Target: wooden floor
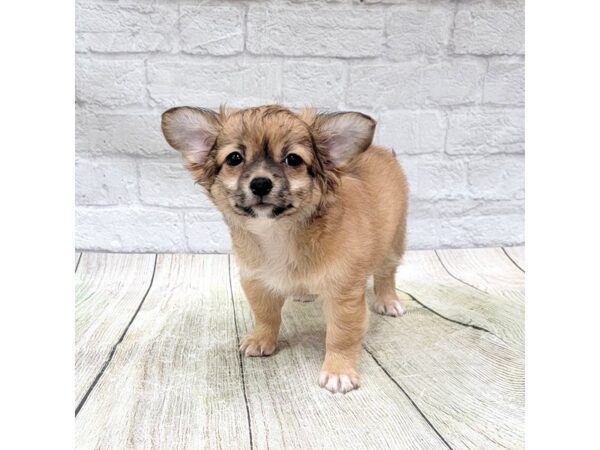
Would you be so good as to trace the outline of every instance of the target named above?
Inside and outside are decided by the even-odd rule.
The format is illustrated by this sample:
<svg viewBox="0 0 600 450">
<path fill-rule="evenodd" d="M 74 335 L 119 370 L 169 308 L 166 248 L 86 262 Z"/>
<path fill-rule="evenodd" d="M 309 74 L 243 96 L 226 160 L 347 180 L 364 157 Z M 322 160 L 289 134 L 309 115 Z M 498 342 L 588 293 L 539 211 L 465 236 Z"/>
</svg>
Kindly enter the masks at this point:
<svg viewBox="0 0 600 450">
<path fill-rule="evenodd" d="M 484 249 L 409 252 L 397 274 L 397 288 L 411 295 L 404 317 L 394 318 L 371 314 L 361 362 L 362 386 L 353 393 L 332 395 L 316 385 L 324 353 L 325 330 L 320 303 L 286 302 L 278 352 L 269 358 L 243 358 L 237 350 L 240 340 L 252 327 L 252 316 L 239 284 L 235 262 L 229 255 L 75 254 L 76 288 L 76 381 L 75 386 L 76 444 L 79 449 L 153 448 L 158 449 L 255 449 L 474 448 L 523 448 L 524 440 L 524 248 Z"/>
</svg>

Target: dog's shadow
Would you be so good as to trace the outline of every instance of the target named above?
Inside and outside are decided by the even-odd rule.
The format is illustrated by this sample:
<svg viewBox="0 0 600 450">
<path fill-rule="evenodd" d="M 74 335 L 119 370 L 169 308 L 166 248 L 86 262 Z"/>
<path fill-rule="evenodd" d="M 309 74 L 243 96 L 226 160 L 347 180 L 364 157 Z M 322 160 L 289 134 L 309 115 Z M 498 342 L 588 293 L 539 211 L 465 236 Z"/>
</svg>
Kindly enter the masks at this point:
<svg viewBox="0 0 600 450">
<path fill-rule="evenodd" d="M 322 301 L 318 298 L 313 301 L 308 302 L 289 300 L 284 305 L 278 352 L 297 346 L 308 346 L 323 349 L 326 337 L 326 324 Z M 374 293 L 371 284 L 367 287 L 366 296 L 368 307 L 369 323 L 367 332 L 368 336 L 376 338 L 385 334 L 389 334 L 389 330 L 400 326 L 404 317 L 393 317 L 381 315 L 375 312 L 372 307 L 374 300 Z M 414 300 L 408 304 L 402 303 L 407 307 L 408 313 L 415 308 Z"/>
</svg>

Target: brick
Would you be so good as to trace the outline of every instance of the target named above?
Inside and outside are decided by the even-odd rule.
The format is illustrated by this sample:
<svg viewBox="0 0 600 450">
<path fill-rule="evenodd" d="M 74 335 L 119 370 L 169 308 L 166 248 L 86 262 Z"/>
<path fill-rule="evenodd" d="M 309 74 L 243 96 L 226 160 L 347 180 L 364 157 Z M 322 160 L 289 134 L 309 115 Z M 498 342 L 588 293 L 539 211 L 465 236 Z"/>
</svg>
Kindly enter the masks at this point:
<svg viewBox="0 0 600 450">
<path fill-rule="evenodd" d="M 76 248 L 82 250 L 104 250 L 124 252 L 187 252 L 184 235 L 184 224 L 182 214 L 178 212 L 161 210 L 155 208 L 123 206 L 106 208 L 88 207 L 76 207 Z"/>
<path fill-rule="evenodd" d="M 247 48 L 251 53 L 260 54 L 295 56 L 371 57 L 380 55 L 383 49 L 384 35 L 384 18 L 381 10 L 361 9 L 337 9 L 316 7 L 310 8 L 281 8 L 258 5 L 252 5 L 249 9 L 247 20 Z"/>
<path fill-rule="evenodd" d="M 420 5 L 429 5 L 439 3 L 444 3 L 444 0 L 384 0 L 352 0 L 353 3 L 358 4 L 372 4 L 395 5 L 407 5 L 411 6 Z"/>
<path fill-rule="evenodd" d="M 187 245 L 190 250 L 194 252 L 211 253 L 230 253 L 232 248 L 229 231 L 227 226 L 220 215 L 216 214 L 209 214 L 202 212 L 187 212 L 185 215 L 185 225 Z"/>
<path fill-rule="evenodd" d="M 76 120 L 76 152 L 87 152 L 98 155 L 115 153 L 149 157 L 162 156 L 176 156 L 176 152 L 168 146 L 162 134 L 160 126 L 160 113 L 106 113 L 78 112 Z"/>
<path fill-rule="evenodd" d="M 482 55 L 505 54 L 524 54 L 524 14 L 522 10 L 503 11 L 495 10 L 472 11 L 464 10 L 456 12 L 455 25 L 453 36 L 454 52 L 461 54 L 475 54 Z"/>
<path fill-rule="evenodd" d="M 408 154 L 417 154 L 443 152 L 446 128 L 446 121 L 443 113 L 436 111 L 390 111 L 382 114 L 378 123 L 376 143 L 391 148 L 399 155 Z"/>
<path fill-rule="evenodd" d="M 108 60 L 102 59 L 96 59 L 79 56 L 76 60 L 76 98 L 78 102 L 92 105 L 112 107 L 135 105 L 144 105 L 146 101 L 145 74 L 145 68 L 143 60 L 117 58 Z"/>
<path fill-rule="evenodd" d="M 472 217 L 486 215 L 511 215 L 524 213 L 524 199 L 512 199 L 498 200 L 482 199 L 460 198 L 458 199 L 440 199 L 432 202 L 424 199 L 414 199 L 410 206 L 409 214 L 418 219 L 466 217 Z"/>
<path fill-rule="evenodd" d="M 102 159 L 103 160 L 76 158 L 75 179 L 76 205 L 114 205 L 135 203 L 137 198 L 137 173 L 134 161 L 126 160 Z"/>
<path fill-rule="evenodd" d="M 283 64 L 283 85 L 282 89 L 283 101 L 286 105 L 299 107 L 307 105 L 324 108 L 337 108 L 343 101 L 344 79 L 344 68 L 343 63 L 335 62 L 316 63 L 310 62 L 290 61 Z"/>
<path fill-rule="evenodd" d="M 519 215 L 524 216 L 525 210 L 525 198 L 519 198 L 517 199 L 496 200 L 486 199 L 482 199 L 473 201 L 473 204 L 466 209 L 462 216 L 470 215 L 473 216 L 486 216 L 493 215 L 497 216 L 506 215 Z"/>
<path fill-rule="evenodd" d="M 439 221 L 437 218 L 421 219 L 417 219 L 411 216 L 409 211 L 407 230 L 406 242 L 408 250 L 431 249 L 439 248 Z M 403 269 L 400 265 L 399 272 Z"/>
<path fill-rule="evenodd" d="M 519 214 L 517 215 L 499 215 L 472 217 L 464 217 L 440 220 L 440 225 L 439 244 L 445 248 L 461 248 L 477 246 L 491 246 L 522 245 L 524 242 L 524 216 Z"/>
<path fill-rule="evenodd" d="M 446 151 L 450 154 L 479 154 L 502 153 L 522 153 L 524 149 L 524 109 L 511 109 L 493 110 L 471 109 L 466 111 L 449 111 L 448 130 L 446 145 Z"/>
<path fill-rule="evenodd" d="M 230 55 L 242 52 L 244 48 L 244 8 L 240 6 L 209 6 L 181 5 L 180 31 L 182 51 L 195 54 Z"/>
<path fill-rule="evenodd" d="M 524 10 L 524 6 L 525 0 L 459 0 L 457 5 L 459 10 L 481 11 L 498 10 Z"/>
<path fill-rule="evenodd" d="M 524 0 L 457 0 L 458 6 L 461 9 L 467 8 L 470 9 L 523 9 L 524 4 Z M 352 0 L 353 3 L 358 4 L 379 4 L 388 5 L 429 6 L 434 5 L 449 4 L 454 3 L 450 0 Z"/>
<path fill-rule="evenodd" d="M 146 160 L 139 160 L 138 163 L 140 174 L 140 198 L 141 202 L 148 205 L 199 208 L 205 208 L 210 209 L 214 208 L 212 204 L 201 187 L 195 183 L 190 173 L 185 169 L 183 161 L 171 162 L 158 162 Z"/>
<path fill-rule="evenodd" d="M 525 78 L 524 73 L 524 64 L 520 61 L 514 62 L 494 61 L 490 61 L 488 69 L 485 78 L 483 93 L 483 102 L 488 103 L 504 105 L 524 105 Z"/>
<path fill-rule="evenodd" d="M 409 249 L 461 248 L 479 246 L 521 245 L 524 241 L 524 209 L 522 200 L 499 201 L 463 199 L 459 200 L 441 200 L 433 202 L 426 200 L 414 199 L 409 205 L 409 209 L 407 233 L 407 245 Z"/>
<path fill-rule="evenodd" d="M 511 155 L 495 155 L 490 157 L 480 158 L 469 161 L 468 166 L 468 179 L 470 195 L 474 198 L 487 199 L 499 199 L 524 198 L 524 160 L 523 156 Z"/>
<path fill-rule="evenodd" d="M 428 64 L 419 62 L 412 62 L 399 64 L 371 65 L 359 65 L 350 67 L 349 86 L 347 96 L 347 103 L 354 106 L 381 105 L 392 107 L 422 105 L 451 105 L 471 103 L 480 101 L 485 68 L 484 63 L 479 61 L 454 60 Z"/>
<path fill-rule="evenodd" d="M 390 58 L 396 60 L 406 59 L 422 55 L 437 55 L 445 51 L 449 42 L 454 13 L 450 7 L 444 8 L 407 8 L 393 9 L 386 18 L 386 55 Z"/>
<path fill-rule="evenodd" d="M 426 2 L 430 0 L 353 0 L 354 3 L 378 4 L 382 4 L 403 5 L 411 5 L 420 2 Z"/>
<path fill-rule="evenodd" d="M 176 5 L 101 3 L 87 3 L 76 5 L 76 50 L 82 52 L 88 51 L 103 52 L 133 52 L 170 51 L 174 49 L 177 41 L 177 28 L 178 14 Z"/>
<path fill-rule="evenodd" d="M 467 166 L 465 162 L 461 161 L 455 161 L 441 160 L 438 158 L 429 158 L 425 160 L 421 157 L 400 157 L 399 159 L 406 172 L 410 188 L 411 198 L 432 200 L 443 199 L 449 199 L 465 197 L 468 191 L 466 174 L 467 172 Z"/>
<path fill-rule="evenodd" d="M 226 103 L 231 106 L 236 106 L 240 107 L 280 101 L 280 68 L 278 62 L 235 61 L 209 62 L 199 62 L 178 59 L 165 61 L 152 61 L 148 63 L 149 90 L 152 99 L 161 105 L 167 107 L 181 105 L 190 105 L 208 107 L 217 107 L 221 104 Z"/>
</svg>

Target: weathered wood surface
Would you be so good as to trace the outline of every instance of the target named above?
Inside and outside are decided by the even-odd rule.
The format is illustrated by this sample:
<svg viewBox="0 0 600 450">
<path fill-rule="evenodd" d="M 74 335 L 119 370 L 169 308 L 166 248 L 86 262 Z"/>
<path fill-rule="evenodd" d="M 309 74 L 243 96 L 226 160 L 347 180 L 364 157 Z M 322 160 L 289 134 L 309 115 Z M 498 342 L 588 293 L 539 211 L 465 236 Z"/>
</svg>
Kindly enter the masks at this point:
<svg viewBox="0 0 600 450">
<path fill-rule="evenodd" d="M 267 358 L 245 358 L 243 362 L 247 395 L 252 427 L 253 442 L 256 448 L 288 448 L 293 449 L 334 448 L 446 448 L 444 443 L 406 396 L 367 353 L 363 356 L 360 368 L 364 384 L 350 395 L 331 394 L 318 386 L 317 379 L 324 356 L 325 326 L 320 302 L 305 303 L 288 300 L 284 307 L 279 349 L 275 355 Z M 232 257 L 232 282 L 240 335 L 244 335 L 252 329 L 251 310 L 242 293 L 236 268 Z"/>
<path fill-rule="evenodd" d="M 76 448 L 187 448 L 523 448 L 524 359 L 523 354 L 523 275 L 500 248 L 482 251 L 409 252 L 398 273 L 398 288 L 413 295 L 416 300 L 404 301 L 408 311 L 401 319 L 371 314 L 361 362 L 362 386 L 348 395 L 333 395 L 318 387 L 317 378 L 324 354 L 325 328 L 320 301 L 310 303 L 286 302 L 278 353 L 268 358 L 240 358 L 239 339 L 251 329 L 252 317 L 240 287 L 236 266 L 226 255 L 158 255 L 152 284 L 144 300 L 150 282 L 145 275 L 133 276 L 127 266 L 146 267 L 145 255 L 130 255 L 132 262 L 92 264 L 84 252 L 76 277 L 78 284 L 77 320 L 80 328 L 104 330 L 110 316 L 125 334 L 103 332 L 78 334 L 77 348 L 87 353 L 102 355 L 114 348 L 104 368 L 91 363 L 101 357 L 84 359 L 94 367 L 76 367 L 97 379 L 76 418 Z M 124 297 L 125 285 L 137 293 L 139 311 L 132 311 Z M 107 283 L 111 273 L 121 281 Z"/>
<path fill-rule="evenodd" d="M 440 256 L 434 251 L 421 251 L 407 252 L 403 264 L 399 267 L 396 277 L 397 288 L 412 295 L 419 303 L 446 318 L 487 330 L 522 352 L 524 341 L 524 316 L 523 273 L 505 263 L 511 263 L 501 250 L 495 251 L 481 255 L 483 259 L 480 263 L 466 264 L 471 258 L 463 258 L 462 262 L 454 264 L 458 259 L 451 256 L 459 253 L 444 253 Z M 472 283 L 462 280 L 440 261 L 442 257 L 459 274 L 457 268 L 461 268 L 460 275 L 466 278 L 464 267 L 469 266 L 475 272 L 468 276 Z M 504 280 L 510 283 L 504 290 L 499 283 Z M 478 282 L 486 278 L 490 283 L 487 287 Z M 489 268 L 486 276 L 480 274 L 484 266 Z M 496 270 L 492 265 L 496 263 L 501 264 Z"/>
<path fill-rule="evenodd" d="M 466 284 L 485 292 L 501 292 L 513 290 L 522 295 L 524 291 L 524 285 L 525 279 L 523 273 L 507 256 L 501 248 L 476 248 L 470 249 L 436 250 L 440 261 L 449 274 Z"/>
<path fill-rule="evenodd" d="M 75 254 L 75 261 L 74 263 L 75 267 L 75 271 L 77 271 L 78 265 L 79 262 L 82 255 L 82 253 L 76 251 Z"/>
<path fill-rule="evenodd" d="M 509 257 L 521 270 L 525 271 L 526 267 L 525 254 L 525 247 L 521 246 L 522 247 L 505 247 L 503 248 L 506 253 Z"/>
<path fill-rule="evenodd" d="M 133 316 L 150 284 L 156 255 L 108 254 L 86 252 L 81 258 L 76 274 L 75 331 L 76 345 L 75 352 L 75 394 L 76 406 L 80 403 L 91 386 Z"/>
<path fill-rule="evenodd" d="M 249 434 L 232 304 L 229 290 L 228 255 L 159 255 L 153 284 L 135 319 L 106 369 L 76 418 L 76 443 L 78 448 L 123 449 L 157 448 L 166 449 L 222 448 L 227 449 L 249 448 Z"/>
<path fill-rule="evenodd" d="M 406 392 L 452 448 L 521 448 L 524 444 L 524 355 L 497 337 L 487 332 L 446 320 L 426 309 L 414 301 L 404 301 L 407 311 L 400 319 L 372 314 L 368 333 L 365 342 L 365 347 L 381 364 L 392 377 Z"/>
</svg>

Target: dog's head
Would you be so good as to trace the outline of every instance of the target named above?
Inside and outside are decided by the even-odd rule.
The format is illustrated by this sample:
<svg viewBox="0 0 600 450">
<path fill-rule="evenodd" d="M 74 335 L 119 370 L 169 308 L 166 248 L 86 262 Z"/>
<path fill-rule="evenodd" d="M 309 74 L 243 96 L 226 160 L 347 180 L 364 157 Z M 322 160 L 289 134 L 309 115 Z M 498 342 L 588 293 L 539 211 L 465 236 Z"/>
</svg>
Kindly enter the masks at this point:
<svg viewBox="0 0 600 450">
<path fill-rule="evenodd" d="M 311 216 L 335 190 L 339 173 L 355 156 L 368 148 L 371 143 L 375 126 L 374 120 L 364 114 L 353 112 L 326 114 L 317 114 L 311 110 L 305 110 L 298 114 L 282 107 L 273 105 L 232 111 L 223 108 L 218 112 L 201 108 L 179 107 L 168 110 L 162 115 L 162 130 L 168 143 L 182 154 L 195 180 L 204 187 L 217 206 L 226 216 L 246 219 L 259 218 L 277 219 L 294 215 Z"/>
</svg>

